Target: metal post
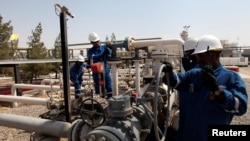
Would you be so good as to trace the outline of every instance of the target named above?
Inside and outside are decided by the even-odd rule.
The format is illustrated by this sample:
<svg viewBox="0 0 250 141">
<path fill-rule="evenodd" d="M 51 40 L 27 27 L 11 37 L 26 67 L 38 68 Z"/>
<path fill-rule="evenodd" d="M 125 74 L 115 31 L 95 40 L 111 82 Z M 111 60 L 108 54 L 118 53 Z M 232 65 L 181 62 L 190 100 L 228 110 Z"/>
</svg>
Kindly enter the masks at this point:
<svg viewBox="0 0 250 141">
<path fill-rule="evenodd" d="M 20 83 L 20 79 L 21 81 L 20 76 L 20 69 L 18 64 L 15 64 L 14 67 L 15 83 Z M 22 96 L 22 92 L 21 89 L 17 89 L 17 96 Z"/>
<path fill-rule="evenodd" d="M 60 17 L 60 23 L 61 39 L 61 43 L 62 57 L 63 75 L 63 84 L 64 94 L 65 108 L 66 120 L 67 122 L 71 122 L 71 110 L 69 100 L 70 102 L 70 93 L 69 86 L 70 88 L 69 81 L 69 68 L 68 55 L 67 32 L 66 27 L 67 29 L 66 17 L 65 19 L 66 15 L 63 10 L 62 12 L 61 10 Z"/>
</svg>

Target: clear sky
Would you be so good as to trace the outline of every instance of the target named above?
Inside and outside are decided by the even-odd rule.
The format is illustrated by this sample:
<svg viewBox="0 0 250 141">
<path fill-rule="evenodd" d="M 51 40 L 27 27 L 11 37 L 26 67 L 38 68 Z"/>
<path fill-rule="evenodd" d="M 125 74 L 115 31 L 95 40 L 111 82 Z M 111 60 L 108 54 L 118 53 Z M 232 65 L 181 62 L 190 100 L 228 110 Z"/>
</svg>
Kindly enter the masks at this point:
<svg viewBox="0 0 250 141">
<path fill-rule="evenodd" d="M 116 40 L 123 40 L 129 36 L 139 39 L 140 38 L 151 38 L 160 37 L 164 39 L 171 38 L 180 38 L 180 33 L 185 25 L 191 26 L 188 30 L 191 37 L 199 37 L 205 34 L 213 34 L 223 40 L 229 40 L 229 42 L 238 42 L 240 46 L 250 46 L 250 0 L 1 0 L 0 9 L 0 14 L 3 18 L 3 22 L 11 21 L 11 24 L 14 28 L 13 33 L 19 34 L 19 46 L 27 47 L 28 38 L 39 22 L 41 22 L 43 30 L 41 41 L 44 42 L 46 47 L 54 47 L 55 40 L 60 31 L 60 25 L 59 16 L 56 15 L 54 3 L 55 5 L 57 3 L 68 8 L 70 12 L 74 14 L 75 18 L 68 18 L 67 24 L 68 44 L 88 43 L 88 34 L 93 31 L 98 33 L 103 42 L 107 36 L 110 37 L 113 32 L 116 36 Z"/>
</svg>

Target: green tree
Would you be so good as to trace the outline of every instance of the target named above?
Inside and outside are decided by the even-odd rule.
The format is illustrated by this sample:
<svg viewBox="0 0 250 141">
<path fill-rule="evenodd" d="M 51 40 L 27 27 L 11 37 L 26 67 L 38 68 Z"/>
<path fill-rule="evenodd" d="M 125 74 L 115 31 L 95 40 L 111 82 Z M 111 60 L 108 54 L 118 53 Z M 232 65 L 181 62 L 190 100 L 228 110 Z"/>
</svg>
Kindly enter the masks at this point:
<svg viewBox="0 0 250 141">
<path fill-rule="evenodd" d="M 5 22 L 7 23 L 3 22 L 3 18 L 0 14 L 0 60 L 12 59 L 10 58 L 12 58 L 10 50 L 10 38 L 13 32 L 13 26 L 11 25 L 11 21 Z M 0 73 L 6 75 L 4 74 L 11 75 L 13 74 L 13 69 L 9 68 L 2 68 L 1 66 L 0 71 Z"/>
<path fill-rule="evenodd" d="M 62 54 L 61 56 L 61 35 L 60 32 L 56 39 L 54 44 L 53 57 L 57 59 L 61 58 Z"/>
<path fill-rule="evenodd" d="M 49 58 L 46 47 L 45 47 L 43 42 L 41 42 L 42 28 L 42 26 L 40 22 L 35 29 L 36 30 L 32 30 L 32 35 L 28 37 L 29 42 L 27 42 L 28 45 L 31 49 L 27 58 L 30 59 L 49 59 Z M 27 76 L 23 76 L 25 77 L 29 77 L 29 78 L 32 83 L 33 78 L 37 79 L 40 76 L 38 75 L 47 74 L 50 72 L 52 66 L 50 65 L 52 64 L 44 63 L 39 63 L 37 64 L 26 64 L 22 66 L 23 71 L 24 71 Z"/>
<path fill-rule="evenodd" d="M 54 45 L 53 53 L 53 57 L 57 59 L 61 59 L 62 58 L 61 49 L 61 35 L 60 32 L 56 39 Z M 61 63 L 53 63 L 52 65 L 53 67 L 51 68 L 51 72 L 54 72 L 56 74 L 55 77 L 58 78 L 58 73 L 59 67 L 63 64 Z"/>
<path fill-rule="evenodd" d="M 18 41 L 19 43 L 18 34 L 12 34 L 11 36 L 9 50 L 9 55 L 11 59 L 15 60 L 19 58 L 20 58 L 20 56 L 17 51 L 18 47 Z"/>
<path fill-rule="evenodd" d="M 114 33 L 112 33 L 111 36 L 111 41 L 112 43 L 116 41 L 116 37 Z"/>
<path fill-rule="evenodd" d="M 107 35 L 105 41 L 108 42 L 109 40 L 108 36 Z"/>
<path fill-rule="evenodd" d="M 0 59 L 2 60 L 6 59 L 10 59 L 11 58 L 9 50 L 10 42 L 9 43 L 10 39 L 10 38 L 13 32 L 13 26 L 11 26 L 11 21 L 6 22 L 6 23 L 3 22 L 3 18 L 0 14 L 0 51 L 1 49 L 0 54 Z"/>
</svg>

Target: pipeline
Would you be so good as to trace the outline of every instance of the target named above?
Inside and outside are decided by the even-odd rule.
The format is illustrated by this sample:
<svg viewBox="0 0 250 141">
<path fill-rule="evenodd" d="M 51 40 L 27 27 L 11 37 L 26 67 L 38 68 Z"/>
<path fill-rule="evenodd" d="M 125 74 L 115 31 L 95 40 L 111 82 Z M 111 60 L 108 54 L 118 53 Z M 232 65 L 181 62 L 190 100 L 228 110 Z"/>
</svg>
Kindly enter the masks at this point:
<svg viewBox="0 0 250 141">
<path fill-rule="evenodd" d="M 0 95 L 0 99 L 1 101 L 10 102 L 15 102 L 13 103 L 18 102 L 32 104 L 43 105 L 47 105 L 48 101 L 49 103 L 49 98 L 40 98 L 26 97 L 16 96 L 12 96 Z M 12 107 L 17 107 L 17 105 L 16 105 Z"/>
<path fill-rule="evenodd" d="M 175 94 L 170 94 L 170 90 L 168 87 L 160 85 L 161 71 L 164 66 L 161 66 L 159 70 L 155 67 L 159 72 L 154 72 L 157 74 L 155 78 L 157 80 L 152 80 L 150 84 L 140 89 L 139 73 L 140 74 L 139 62 L 136 62 L 136 88 L 138 92 L 138 95 L 126 95 L 118 93 L 118 77 L 116 64 L 120 63 L 119 61 L 114 59 L 113 61 L 110 61 L 112 72 L 115 70 L 115 76 L 113 80 L 115 95 L 108 100 L 108 106 L 103 106 L 101 102 L 97 102 L 95 97 L 90 98 L 90 102 L 84 98 L 75 106 L 77 111 L 75 112 L 81 116 L 75 122 L 71 123 L 56 120 L 46 119 L 45 118 L 41 119 L 30 117 L 25 117 L 16 115 L 0 114 L 0 125 L 36 132 L 38 134 L 44 134 L 48 136 L 69 138 L 72 141 L 86 140 L 111 141 L 117 140 L 124 141 L 144 141 L 151 132 L 152 124 L 155 131 L 157 141 L 165 138 L 166 131 L 169 113 L 174 100 Z M 131 50 L 147 46 L 155 46 L 156 48 L 155 54 L 159 54 L 161 53 L 166 54 L 167 52 L 162 50 L 164 46 L 170 46 L 179 47 L 183 45 L 183 41 L 178 39 L 158 40 L 154 40 L 146 41 L 148 40 L 135 41 L 131 39 L 128 42 L 127 48 Z M 44 90 L 61 90 L 60 86 L 50 86 L 19 84 L 14 84 L 12 88 L 13 95 L 15 92 L 16 88 L 30 88 Z M 37 100 L 42 104 L 48 102 L 44 99 L 23 99 L 14 97 L 13 99 L 7 99 L 11 101 L 34 102 Z M 160 131 L 158 125 L 165 125 L 164 132 Z M 164 119 L 158 120 L 158 115 L 161 115 Z M 63 105 L 62 108 L 73 108 L 71 107 L 64 107 L 63 103 L 59 103 Z M 100 123 L 96 126 L 92 125 L 94 123 Z M 43 117 L 49 118 L 50 114 Z M 160 61 L 157 57 L 154 61 Z M 74 89 L 72 86 L 70 89 Z M 56 119 L 58 117 L 52 117 Z"/>
<path fill-rule="evenodd" d="M 121 94 L 108 99 L 108 107 L 104 107 L 106 112 L 95 114 L 96 110 L 98 113 L 98 103 L 94 104 L 95 109 L 91 109 L 94 111 L 90 111 L 89 106 L 90 102 L 85 103 L 83 100 L 79 108 L 81 116 L 81 119 L 75 120 L 78 122 L 69 123 L 55 120 L 45 119 L 40 119 L 31 117 L 27 117 L 15 115 L 4 114 L 0 114 L 0 125 L 15 128 L 22 129 L 28 131 L 32 131 L 39 135 L 47 136 L 48 140 L 54 137 L 59 137 L 68 138 L 72 141 L 78 141 L 81 139 L 85 140 L 114 141 L 114 140 L 129 141 L 133 140 L 136 141 L 144 141 L 147 137 L 151 131 L 151 128 L 153 123 L 158 125 L 158 120 L 156 120 L 158 114 L 157 110 L 162 111 L 157 108 L 164 108 L 164 104 L 169 102 L 160 100 L 159 96 L 155 96 L 159 94 L 158 91 L 158 84 L 157 87 L 151 85 L 152 90 L 147 88 L 141 96 L 136 98 L 136 97 Z M 94 123 L 98 122 L 101 115 L 105 115 L 107 119 L 102 122 L 99 126 L 91 126 L 91 123 Z M 151 102 L 156 103 L 154 106 L 155 107 L 153 111 L 150 105 Z M 97 120 L 94 122 L 86 122 L 89 120 Z M 166 92 L 168 89 L 163 87 L 164 91 L 161 92 Z M 156 80 L 159 81 L 159 75 Z M 160 103 L 162 106 L 157 105 Z"/>
<path fill-rule="evenodd" d="M 57 137 L 68 137 L 68 136 L 70 133 L 70 129 L 71 129 L 73 125 L 70 123 L 58 121 L 55 121 L 46 119 L 42 119 L 31 117 L 23 116 L 19 115 L 9 114 L 0 113 L 0 124 L 1 126 L 5 126 L 13 128 L 22 129 L 27 131 L 41 133 Z"/>
<path fill-rule="evenodd" d="M 146 46 L 154 46 L 156 47 L 156 51 L 158 50 L 162 50 L 163 48 L 161 47 L 165 46 L 169 46 L 170 45 L 181 46 L 181 48 L 184 42 L 183 40 L 179 39 L 166 39 L 154 40 L 150 40 L 136 41 L 132 39 L 134 38 L 128 38 L 129 42 L 128 40 L 128 49 L 130 50 L 134 50 L 136 48 L 142 48 Z M 161 49 L 159 48 L 160 46 L 161 48 Z"/>
</svg>

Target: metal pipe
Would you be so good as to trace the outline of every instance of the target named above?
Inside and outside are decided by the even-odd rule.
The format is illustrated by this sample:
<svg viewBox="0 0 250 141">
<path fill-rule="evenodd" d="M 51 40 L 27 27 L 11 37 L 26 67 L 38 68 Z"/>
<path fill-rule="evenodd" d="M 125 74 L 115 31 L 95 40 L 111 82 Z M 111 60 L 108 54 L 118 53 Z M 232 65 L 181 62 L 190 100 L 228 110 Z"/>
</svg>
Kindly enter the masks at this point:
<svg viewBox="0 0 250 141">
<path fill-rule="evenodd" d="M 129 50 L 132 50 L 136 48 L 141 48 L 147 46 L 154 46 L 158 47 L 161 46 L 161 47 L 165 45 L 175 45 L 182 46 L 184 42 L 183 40 L 179 39 L 168 39 L 152 40 L 146 40 L 136 41 L 132 39 L 134 38 L 130 38 L 130 42 L 129 40 L 128 44 L 129 42 L 128 46 Z"/>
<path fill-rule="evenodd" d="M 42 119 L 31 117 L 23 116 L 19 115 L 9 114 L 0 113 L 0 126 L 6 126 L 6 127 L 22 129 L 28 131 L 34 132 L 41 133 L 57 137 L 61 137 L 65 138 L 69 136 L 71 128 L 72 128 L 72 124 L 70 123 L 59 121 L 55 121 L 46 119 Z"/>
<path fill-rule="evenodd" d="M 51 90 L 49 91 L 57 90 L 61 90 L 60 86 L 52 86 L 42 85 L 26 84 L 13 84 L 11 88 L 11 95 L 16 96 L 17 94 L 16 95 L 16 90 L 14 89 L 19 88 L 26 88 L 31 89 L 46 90 Z M 74 90 L 74 87 L 70 87 L 70 90 Z M 43 92 L 42 90 L 42 94 L 45 94 L 44 90 Z"/>
<path fill-rule="evenodd" d="M 121 63 L 121 61 L 110 61 L 109 63 L 111 64 L 111 68 L 112 80 L 112 90 L 113 88 L 112 92 L 113 96 L 115 96 L 119 95 L 118 92 L 118 77 L 117 64 Z"/>
<path fill-rule="evenodd" d="M 153 59 L 146 59 L 146 64 L 145 64 L 147 75 L 148 76 L 152 76 L 153 72 L 152 74 L 152 63 Z"/>
<path fill-rule="evenodd" d="M 38 98 L 28 97 L 22 96 L 24 97 L 18 96 L 12 96 L 0 95 L 0 99 L 1 101 L 10 102 L 19 102 L 32 104 L 43 105 L 47 105 L 47 104 L 49 100 L 49 98 Z M 17 107 L 16 105 L 15 107 Z"/>
<path fill-rule="evenodd" d="M 70 101 L 69 81 L 69 69 L 68 54 L 68 50 L 67 33 L 67 28 L 66 15 L 66 11 L 65 9 L 61 9 L 60 18 L 60 22 L 61 40 L 61 49 L 62 55 L 63 73 L 63 84 L 64 96 L 65 108 L 66 120 L 67 122 L 71 122 L 71 110 L 69 101 Z"/>
<path fill-rule="evenodd" d="M 60 86 L 53 86 L 53 87 L 51 86 L 41 85 L 25 84 L 13 84 L 11 88 L 11 95 L 13 96 L 17 96 L 16 88 L 25 88 L 34 89 L 43 90 L 42 92 L 42 94 L 45 94 L 45 91 L 44 90 L 51 90 L 49 91 L 57 90 L 61 90 Z M 15 107 L 19 106 L 18 105 L 16 101 L 14 102 L 13 102 L 12 106 Z M 74 90 L 74 87 L 70 87 L 71 90 Z M 26 102 L 25 99 L 24 102 Z M 28 101 L 33 101 L 31 100 L 30 100 Z M 0 100 L 1 102 L 1 98 Z"/>
<path fill-rule="evenodd" d="M 13 90 L 12 89 L 19 88 L 27 88 L 31 89 L 46 90 L 60 90 L 60 86 L 52 86 L 54 87 L 50 86 L 41 85 L 27 84 L 13 84 L 12 86 L 11 91 L 15 91 Z"/>
<path fill-rule="evenodd" d="M 41 81 L 41 85 L 46 85 L 48 83 L 50 85 L 52 85 L 54 83 L 59 83 L 61 81 L 58 79 L 44 79 Z"/>
<path fill-rule="evenodd" d="M 135 63 L 135 72 L 136 78 L 135 82 L 137 94 L 138 93 L 140 92 L 140 77 L 141 79 L 140 74 L 140 64 L 138 63 L 142 60 L 133 60 Z"/>
</svg>

